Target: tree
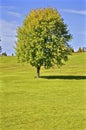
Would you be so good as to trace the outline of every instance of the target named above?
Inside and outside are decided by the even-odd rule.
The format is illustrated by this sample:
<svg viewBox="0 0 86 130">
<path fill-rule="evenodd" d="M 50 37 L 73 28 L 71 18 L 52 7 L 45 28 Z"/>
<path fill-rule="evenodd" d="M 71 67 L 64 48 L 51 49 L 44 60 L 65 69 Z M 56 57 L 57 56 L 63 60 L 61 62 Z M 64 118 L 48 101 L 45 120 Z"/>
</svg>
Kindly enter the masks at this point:
<svg viewBox="0 0 86 130">
<path fill-rule="evenodd" d="M 80 46 L 77 52 L 86 52 L 86 47 L 82 47 L 82 49 Z"/>
<path fill-rule="evenodd" d="M 82 52 L 82 48 L 80 46 L 77 52 Z"/>
<path fill-rule="evenodd" d="M 73 52 L 74 52 L 74 48 L 72 47 L 70 47 L 70 51 Z"/>
<path fill-rule="evenodd" d="M 2 51 L 2 47 L 0 45 L 0 54 Z"/>
<path fill-rule="evenodd" d="M 24 20 L 23 25 L 20 27 L 18 27 L 17 36 L 18 41 L 17 39 L 16 47 L 15 48 L 17 57 L 19 62 L 26 62 L 31 64 L 31 65 L 36 67 L 37 71 L 37 77 L 41 76 L 40 75 L 40 70 L 41 66 L 44 66 L 45 68 L 49 68 L 55 65 L 59 66 L 63 65 L 63 61 L 67 61 L 68 60 L 68 56 L 70 53 L 70 48 L 68 44 L 68 43 L 72 37 L 70 33 L 69 35 L 69 29 L 68 31 L 67 26 L 64 22 L 60 15 L 57 11 L 56 9 L 49 8 L 46 8 L 42 9 L 32 10 L 29 15 L 26 16 Z"/>
<path fill-rule="evenodd" d="M 13 52 L 12 55 L 13 56 L 14 56 Z"/>
<path fill-rule="evenodd" d="M 3 51 L 2 56 L 7 56 L 7 54 L 8 53 L 4 52 Z"/>
<path fill-rule="evenodd" d="M 2 47 L 0 45 L 0 54 L 2 51 Z M 1 38 L 0 41 L 1 43 Z"/>
</svg>

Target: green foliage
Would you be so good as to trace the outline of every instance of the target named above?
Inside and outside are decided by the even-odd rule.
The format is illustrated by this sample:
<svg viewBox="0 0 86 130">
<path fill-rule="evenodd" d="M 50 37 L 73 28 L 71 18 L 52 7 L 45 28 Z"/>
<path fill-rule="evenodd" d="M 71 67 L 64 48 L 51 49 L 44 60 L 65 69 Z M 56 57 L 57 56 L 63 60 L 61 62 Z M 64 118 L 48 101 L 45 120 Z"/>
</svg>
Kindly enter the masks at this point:
<svg viewBox="0 0 86 130">
<path fill-rule="evenodd" d="M 19 62 L 25 62 L 29 63 L 33 66 L 38 67 L 44 66 L 45 68 L 49 68 L 56 64 L 56 65 L 61 66 L 63 63 L 63 61 L 67 61 L 68 60 L 68 56 L 70 53 L 70 51 L 68 43 L 69 41 L 72 37 L 67 29 L 67 26 L 64 22 L 60 15 L 57 11 L 58 10 L 50 8 L 46 8 L 44 9 L 32 10 L 29 15 L 27 15 L 24 21 L 22 26 L 18 28 L 17 35 L 18 40 L 15 48 L 17 57 Z"/>
<path fill-rule="evenodd" d="M 0 45 L 0 54 L 2 51 L 2 47 Z M 0 41 L 1 43 L 1 38 Z"/>
<path fill-rule="evenodd" d="M 7 56 L 7 54 L 8 53 L 4 52 L 3 51 L 2 56 Z"/>
<path fill-rule="evenodd" d="M 73 47 L 70 47 L 70 51 L 73 52 L 74 52 L 74 51 Z"/>
<path fill-rule="evenodd" d="M 86 47 L 83 47 L 82 49 L 80 46 L 77 52 L 86 52 Z"/>
<path fill-rule="evenodd" d="M 26 64 L 23 65 L 16 62 L 16 57 L 8 57 L 0 57 L 0 130 L 85 130 L 86 126 L 86 122 L 85 124 L 86 118 L 86 79 L 86 57 L 85 53 L 74 53 L 69 59 L 65 66 L 62 66 L 62 68 L 57 69 L 57 67 L 45 70 L 44 68 L 41 68 L 42 74 L 42 78 L 38 79 L 33 79 L 35 69 L 31 66 Z"/>
<path fill-rule="evenodd" d="M 0 45 L 0 54 L 2 51 L 2 47 Z"/>
</svg>

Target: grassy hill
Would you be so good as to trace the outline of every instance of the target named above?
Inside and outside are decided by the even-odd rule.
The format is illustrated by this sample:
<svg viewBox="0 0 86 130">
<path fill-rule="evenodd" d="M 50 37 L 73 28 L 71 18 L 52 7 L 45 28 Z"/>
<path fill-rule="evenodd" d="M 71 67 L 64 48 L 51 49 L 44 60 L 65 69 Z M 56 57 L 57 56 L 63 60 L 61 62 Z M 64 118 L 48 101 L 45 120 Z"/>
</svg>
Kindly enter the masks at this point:
<svg viewBox="0 0 86 130">
<path fill-rule="evenodd" d="M 0 130 L 85 130 L 86 128 L 86 113 L 85 109 L 86 107 L 85 102 L 86 96 L 85 91 L 86 93 L 86 53 L 76 53 L 69 57 L 69 61 L 63 66 L 60 68 L 55 67 L 51 69 L 45 70 L 43 67 L 41 70 L 41 78 L 38 79 L 34 78 L 36 74 L 36 72 L 35 68 L 31 67 L 30 65 L 17 63 L 16 58 L 17 57 L 0 57 Z"/>
</svg>

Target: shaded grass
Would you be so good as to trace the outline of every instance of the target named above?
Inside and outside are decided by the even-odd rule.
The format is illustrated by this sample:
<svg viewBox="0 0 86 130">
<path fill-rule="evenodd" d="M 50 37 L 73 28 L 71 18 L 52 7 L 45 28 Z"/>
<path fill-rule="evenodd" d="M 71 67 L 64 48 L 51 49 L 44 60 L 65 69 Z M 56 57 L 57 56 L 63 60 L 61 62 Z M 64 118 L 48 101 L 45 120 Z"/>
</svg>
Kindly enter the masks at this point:
<svg viewBox="0 0 86 130">
<path fill-rule="evenodd" d="M 67 79 L 72 80 L 84 80 L 85 79 L 86 81 L 86 76 L 78 76 L 70 75 L 67 75 L 63 76 L 42 76 L 39 78 L 52 79 L 60 79 L 69 80 Z"/>
<path fill-rule="evenodd" d="M 41 78 L 37 79 L 34 78 L 35 74 L 35 68 L 34 68 L 29 65 L 25 65 L 17 64 L 16 61 L 16 57 L 0 57 L 0 70 L 1 68 L 0 75 L 0 114 L 0 126 L 1 130 L 85 130 L 86 128 L 86 107 L 85 103 L 86 97 L 86 79 L 86 57 L 85 53 L 81 53 L 79 54 L 74 54 L 69 60 L 66 64 L 66 65 L 59 69 L 56 66 L 52 69 L 46 70 L 42 68 L 41 73 Z"/>
</svg>

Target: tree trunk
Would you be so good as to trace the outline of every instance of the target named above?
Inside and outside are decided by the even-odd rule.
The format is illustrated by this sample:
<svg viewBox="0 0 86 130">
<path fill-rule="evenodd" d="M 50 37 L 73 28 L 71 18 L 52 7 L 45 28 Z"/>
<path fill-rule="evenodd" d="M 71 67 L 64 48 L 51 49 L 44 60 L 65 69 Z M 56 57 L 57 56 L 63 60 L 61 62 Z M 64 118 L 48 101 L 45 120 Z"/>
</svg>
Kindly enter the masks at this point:
<svg viewBox="0 0 86 130">
<path fill-rule="evenodd" d="M 40 76 L 40 66 L 38 66 L 37 69 L 37 78 L 41 77 Z"/>
</svg>

